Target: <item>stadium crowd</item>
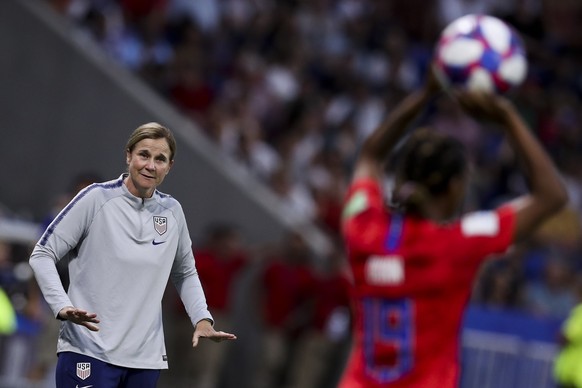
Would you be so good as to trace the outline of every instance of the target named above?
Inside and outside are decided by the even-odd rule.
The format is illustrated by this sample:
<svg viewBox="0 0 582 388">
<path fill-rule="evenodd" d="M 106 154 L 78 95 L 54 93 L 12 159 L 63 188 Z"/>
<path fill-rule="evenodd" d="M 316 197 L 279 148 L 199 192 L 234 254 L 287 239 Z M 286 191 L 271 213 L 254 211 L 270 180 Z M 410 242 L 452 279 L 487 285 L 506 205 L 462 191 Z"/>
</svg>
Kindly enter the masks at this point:
<svg viewBox="0 0 582 388">
<path fill-rule="evenodd" d="M 582 20 L 582 3 L 575 0 L 444 0 L 436 1 L 414 0 L 45 0 L 100 46 L 111 59 L 134 72 L 212 138 L 223 155 L 245 166 L 293 211 L 321 227 L 337 245 L 325 260 L 315 260 L 300 236 L 292 235 L 267 247 L 251 247 L 242 240 L 238 231 L 230 225 L 210 225 L 205 241 L 196 241 L 194 251 L 210 309 L 224 327 L 239 334 L 239 341 L 227 348 L 210 344 L 195 354 L 187 355 L 174 343 L 187 342 L 190 328 L 178 301 L 171 312 L 173 327 L 167 330 L 171 372 L 162 376 L 172 387 L 189 386 L 187 381 L 200 381 L 200 387 L 334 387 L 349 343 L 349 312 L 345 284 L 348 280 L 339 236 L 341 206 L 351 166 L 360 144 L 401 97 L 420 84 L 427 70 L 438 34 L 447 23 L 466 13 L 484 13 L 498 16 L 513 25 L 523 39 L 529 56 L 528 80 L 511 96 L 559 167 L 569 189 L 570 203 L 565 211 L 541 229 L 535 238 L 509 253 L 506 261 L 492 261 L 484 267 L 471 302 L 496 309 L 517 309 L 534 315 L 564 319 L 576 303 L 574 284 L 582 274 L 582 71 L 582 36 L 577 28 Z M 473 186 L 465 209 L 490 208 L 504 198 L 516 196 L 527 184 L 517 172 L 515 159 L 494 127 L 484 130 L 445 99 L 428 113 L 435 129 L 454 134 L 468 147 L 473 163 Z M 50 326 L 37 291 L 17 265 L 28 259 L 18 248 L 12 253 L 5 242 L 0 248 L 0 286 L 10 295 L 24 297 L 14 306 L 40 331 Z M 43 375 L 42 366 L 32 360 L 27 372 L 31 379 Z"/>
</svg>

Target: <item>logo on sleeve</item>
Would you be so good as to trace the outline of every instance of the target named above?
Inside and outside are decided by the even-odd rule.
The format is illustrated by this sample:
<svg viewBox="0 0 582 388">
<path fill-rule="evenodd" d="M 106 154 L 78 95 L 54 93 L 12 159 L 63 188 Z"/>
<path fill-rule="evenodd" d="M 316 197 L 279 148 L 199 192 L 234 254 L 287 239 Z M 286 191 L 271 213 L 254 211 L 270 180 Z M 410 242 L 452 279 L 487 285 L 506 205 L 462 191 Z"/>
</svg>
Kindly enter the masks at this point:
<svg viewBox="0 0 582 388">
<path fill-rule="evenodd" d="M 461 221 L 461 230 L 463 235 L 467 237 L 479 236 L 484 237 L 493 237 L 498 235 L 500 230 L 500 221 L 497 213 L 493 211 L 481 211 L 469 214 L 463 217 Z"/>
<path fill-rule="evenodd" d="M 76 368 L 76 376 L 83 380 L 87 379 L 91 374 L 91 364 L 87 362 L 80 362 L 82 363 L 77 363 Z"/>
<path fill-rule="evenodd" d="M 167 217 L 155 216 L 153 216 L 153 218 L 154 228 L 159 235 L 163 235 L 167 230 Z"/>
<path fill-rule="evenodd" d="M 354 216 L 364 211 L 369 207 L 369 203 L 368 196 L 365 191 L 361 190 L 354 193 L 347 203 L 343 210 L 342 217 L 345 220 Z"/>
</svg>

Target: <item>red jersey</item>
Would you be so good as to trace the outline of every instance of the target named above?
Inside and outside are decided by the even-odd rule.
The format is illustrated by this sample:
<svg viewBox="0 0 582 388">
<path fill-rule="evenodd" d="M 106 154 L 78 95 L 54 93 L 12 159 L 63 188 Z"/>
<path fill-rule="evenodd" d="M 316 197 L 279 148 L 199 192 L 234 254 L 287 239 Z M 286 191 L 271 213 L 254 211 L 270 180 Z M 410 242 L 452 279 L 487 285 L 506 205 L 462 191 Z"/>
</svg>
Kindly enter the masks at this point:
<svg viewBox="0 0 582 388">
<path fill-rule="evenodd" d="M 306 309 L 316 293 L 316 279 L 310 267 L 304 264 L 290 264 L 282 260 L 273 259 L 267 266 L 263 275 L 264 295 L 265 300 L 263 308 L 265 323 L 270 327 L 288 329 L 297 329 L 295 320 L 300 316 L 302 316 L 301 311 Z"/>
<path fill-rule="evenodd" d="M 230 303 L 232 288 L 237 278 L 244 268 L 248 261 L 245 252 L 236 253 L 227 258 L 221 259 L 215 253 L 210 250 L 201 248 L 200 250 L 196 250 L 195 257 L 197 270 L 204 290 L 205 291 L 207 304 L 211 311 L 218 311 L 225 312 L 230 309 Z"/>
<path fill-rule="evenodd" d="M 512 242 L 515 214 L 509 206 L 492 211 L 471 213 L 450 224 L 440 224 L 424 219 L 392 212 L 385 206 L 381 188 L 373 179 L 363 179 L 354 182 L 349 190 L 344 210 L 343 233 L 353 277 L 352 298 L 354 313 L 354 342 L 351 356 L 340 386 L 344 388 L 366 387 L 447 388 L 457 387 L 459 378 L 459 341 L 462 316 L 472 288 L 472 283 L 482 262 L 492 254 L 505 252 Z"/>
<path fill-rule="evenodd" d="M 316 286 L 317 286 L 315 301 L 313 321 L 313 326 L 321 332 L 325 332 L 330 318 L 338 308 L 348 309 L 349 305 L 349 296 L 348 292 L 350 284 L 350 279 L 346 273 L 338 271 L 337 273 L 318 279 Z"/>
</svg>

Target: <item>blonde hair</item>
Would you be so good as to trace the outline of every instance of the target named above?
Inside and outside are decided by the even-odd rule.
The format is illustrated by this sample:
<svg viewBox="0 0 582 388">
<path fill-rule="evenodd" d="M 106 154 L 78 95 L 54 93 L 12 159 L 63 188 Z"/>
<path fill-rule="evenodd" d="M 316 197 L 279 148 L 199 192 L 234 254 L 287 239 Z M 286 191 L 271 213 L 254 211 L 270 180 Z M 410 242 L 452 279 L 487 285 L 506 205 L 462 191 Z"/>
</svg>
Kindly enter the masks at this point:
<svg viewBox="0 0 582 388">
<path fill-rule="evenodd" d="M 150 122 L 140 126 L 133 131 L 128 140 L 126 146 L 126 150 L 131 153 L 133 150 L 136 144 L 145 139 L 158 139 L 165 138 L 170 149 L 170 161 L 173 161 L 176 153 L 176 142 L 171 130 L 156 122 Z"/>
</svg>

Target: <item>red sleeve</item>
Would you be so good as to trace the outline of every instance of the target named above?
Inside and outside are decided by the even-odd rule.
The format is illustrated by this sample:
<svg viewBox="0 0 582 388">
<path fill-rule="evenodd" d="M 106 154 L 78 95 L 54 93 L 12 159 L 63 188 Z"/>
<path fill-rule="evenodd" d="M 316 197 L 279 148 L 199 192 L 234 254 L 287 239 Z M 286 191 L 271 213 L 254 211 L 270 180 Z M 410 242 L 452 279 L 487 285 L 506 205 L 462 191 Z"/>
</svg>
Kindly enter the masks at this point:
<svg viewBox="0 0 582 388">
<path fill-rule="evenodd" d="M 383 210 L 384 208 L 384 199 L 382 190 L 378 181 L 368 178 L 364 178 L 353 181 L 349 188 L 344 202 L 343 215 L 344 218 L 348 216 L 353 212 L 362 209 L 358 204 L 352 201 L 359 195 L 366 194 L 368 203 L 370 209 Z M 357 207 L 351 209 L 349 207 Z M 345 214 L 347 210 L 349 214 Z"/>
<path fill-rule="evenodd" d="M 502 254 L 506 252 L 513 242 L 515 222 L 516 217 L 515 212 L 510 206 L 504 206 L 492 211 L 483 211 L 470 213 L 462 217 L 455 225 L 455 230 L 454 235 L 450 244 L 460 248 L 459 260 L 465 260 L 470 257 L 479 262 L 495 254 Z"/>
</svg>

